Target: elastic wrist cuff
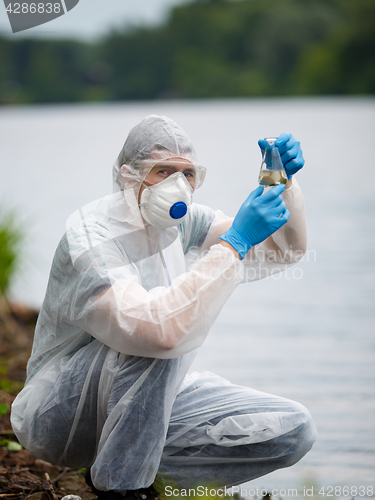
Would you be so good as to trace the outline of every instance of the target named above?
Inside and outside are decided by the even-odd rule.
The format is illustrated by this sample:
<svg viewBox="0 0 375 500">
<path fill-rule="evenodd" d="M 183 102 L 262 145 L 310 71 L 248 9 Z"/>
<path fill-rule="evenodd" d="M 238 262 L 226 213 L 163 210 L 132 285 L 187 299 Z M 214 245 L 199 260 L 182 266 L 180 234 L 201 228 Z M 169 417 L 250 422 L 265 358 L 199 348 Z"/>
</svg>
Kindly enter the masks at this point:
<svg viewBox="0 0 375 500">
<path fill-rule="evenodd" d="M 242 260 L 249 250 L 252 246 L 252 245 L 244 241 L 237 231 L 231 226 L 226 233 L 219 237 L 219 239 L 226 241 L 236 250 L 241 257 Z"/>
</svg>

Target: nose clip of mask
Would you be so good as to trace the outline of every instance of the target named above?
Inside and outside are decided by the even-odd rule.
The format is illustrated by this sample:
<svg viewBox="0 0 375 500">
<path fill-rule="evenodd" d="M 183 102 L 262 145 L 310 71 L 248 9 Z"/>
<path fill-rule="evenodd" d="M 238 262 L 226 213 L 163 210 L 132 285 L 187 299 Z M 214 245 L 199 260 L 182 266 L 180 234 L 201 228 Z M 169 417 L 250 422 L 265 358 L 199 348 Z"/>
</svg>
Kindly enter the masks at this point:
<svg viewBox="0 0 375 500">
<path fill-rule="evenodd" d="M 151 186 L 146 186 L 142 193 L 140 201 L 140 208 L 141 214 L 145 221 L 154 227 L 165 228 L 175 226 L 181 223 L 187 214 L 192 202 L 192 188 L 182 172 L 177 172 L 160 182 Z"/>
</svg>

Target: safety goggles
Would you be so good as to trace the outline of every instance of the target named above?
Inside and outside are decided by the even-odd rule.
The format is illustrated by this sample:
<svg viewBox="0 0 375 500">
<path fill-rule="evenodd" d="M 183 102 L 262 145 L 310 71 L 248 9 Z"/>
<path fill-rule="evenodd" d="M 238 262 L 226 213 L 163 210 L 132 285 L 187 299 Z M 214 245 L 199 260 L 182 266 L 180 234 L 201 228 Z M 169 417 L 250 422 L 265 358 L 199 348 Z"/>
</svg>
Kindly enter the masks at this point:
<svg viewBox="0 0 375 500">
<path fill-rule="evenodd" d="M 203 183 L 205 178 L 206 172 L 206 168 L 194 162 L 191 162 L 181 158 L 168 158 L 168 159 L 156 161 L 154 160 L 146 160 L 142 162 L 145 168 L 144 173 L 147 173 L 146 178 L 153 169 L 159 170 L 165 170 L 169 176 L 176 172 L 182 172 L 186 177 L 189 182 L 194 184 L 194 189 L 199 188 Z"/>
</svg>

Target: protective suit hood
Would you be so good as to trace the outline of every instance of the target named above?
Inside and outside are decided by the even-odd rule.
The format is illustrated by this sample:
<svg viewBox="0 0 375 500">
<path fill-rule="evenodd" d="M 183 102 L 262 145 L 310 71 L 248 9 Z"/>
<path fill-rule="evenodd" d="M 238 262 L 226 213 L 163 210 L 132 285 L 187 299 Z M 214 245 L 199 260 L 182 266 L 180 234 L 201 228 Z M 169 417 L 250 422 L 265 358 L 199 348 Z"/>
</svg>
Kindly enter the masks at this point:
<svg viewBox="0 0 375 500">
<path fill-rule="evenodd" d="M 133 187 L 137 195 L 140 186 L 153 166 L 160 161 L 172 158 L 179 158 L 186 159 L 196 165 L 197 159 L 195 149 L 190 139 L 187 135 L 174 121 L 167 117 L 155 115 L 149 115 L 131 130 L 117 159 L 113 167 L 113 191 L 126 190 Z"/>
</svg>

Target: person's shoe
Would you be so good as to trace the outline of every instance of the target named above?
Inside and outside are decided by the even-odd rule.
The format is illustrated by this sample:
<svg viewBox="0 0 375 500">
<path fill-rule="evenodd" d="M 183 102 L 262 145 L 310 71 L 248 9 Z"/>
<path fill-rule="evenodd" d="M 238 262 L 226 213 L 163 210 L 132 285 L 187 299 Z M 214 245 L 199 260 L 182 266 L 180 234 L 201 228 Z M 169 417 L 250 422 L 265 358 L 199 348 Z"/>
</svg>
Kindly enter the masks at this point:
<svg viewBox="0 0 375 500">
<path fill-rule="evenodd" d="M 127 497 L 123 495 L 118 492 L 112 491 L 101 491 L 97 490 L 95 491 L 99 491 L 99 493 L 97 497 L 97 499 L 92 499 L 95 500 L 125 500 Z"/>
<path fill-rule="evenodd" d="M 91 489 L 93 493 L 99 496 L 100 493 L 104 493 L 101 491 L 96 489 L 92 481 L 90 472 L 90 468 L 87 468 L 85 475 L 85 479 L 86 483 Z"/>
<path fill-rule="evenodd" d="M 157 500 L 158 498 L 158 494 L 151 484 L 151 486 L 149 487 L 136 490 L 128 490 L 125 496 L 125 500 Z"/>
<path fill-rule="evenodd" d="M 146 488 L 135 490 L 128 490 L 125 495 L 119 493 L 114 491 L 100 491 L 98 495 L 97 500 L 157 500 L 157 492 L 151 487 Z"/>
<path fill-rule="evenodd" d="M 114 491 L 105 491 L 97 490 L 93 484 L 90 472 L 90 468 L 87 468 L 85 475 L 85 480 L 88 486 L 90 487 L 94 494 L 98 496 L 97 500 L 157 500 L 157 496 L 158 494 L 151 484 L 151 487 L 135 490 L 128 490 L 125 495 L 119 493 Z"/>
</svg>

